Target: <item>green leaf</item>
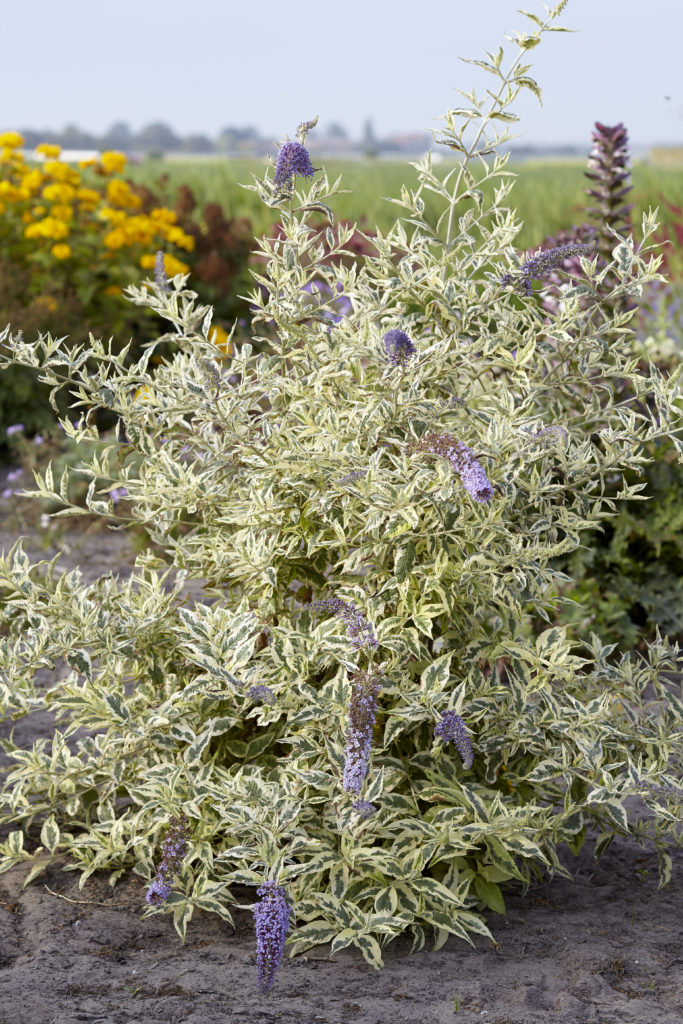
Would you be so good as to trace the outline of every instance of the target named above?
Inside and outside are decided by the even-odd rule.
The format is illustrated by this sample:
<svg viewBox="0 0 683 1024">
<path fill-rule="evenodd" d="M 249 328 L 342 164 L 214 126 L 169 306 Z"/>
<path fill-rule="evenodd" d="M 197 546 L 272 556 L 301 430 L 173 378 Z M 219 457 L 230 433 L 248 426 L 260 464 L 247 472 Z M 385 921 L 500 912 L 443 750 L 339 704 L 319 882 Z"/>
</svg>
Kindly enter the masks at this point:
<svg viewBox="0 0 683 1024">
<path fill-rule="evenodd" d="M 184 943 L 187 926 L 192 916 L 194 908 L 191 902 L 183 899 L 181 903 L 173 910 L 173 923 L 180 938 Z"/>
<path fill-rule="evenodd" d="M 53 854 L 58 845 L 60 837 L 60 830 L 53 814 L 44 823 L 41 829 L 40 838 L 41 844 Z"/>
<path fill-rule="evenodd" d="M 401 583 L 409 576 L 414 564 L 416 552 L 414 543 L 412 539 L 408 539 L 397 547 L 395 553 L 395 562 L 394 575 L 397 582 Z"/>
<path fill-rule="evenodd" d="M 372 936 L 367 934 L 361 934 L 354 939 L 354 943 L 361 951 L 365 959 L 374 969 L 378 970 L 383 967 L 383 963 L 380 946 Z"/>
<path fill-rule="evenodd" d="M 499 887 L 495 882 L 487 880 L 480 874 L 476 874 L 474 881 L 474 886 L 476 894 L 485 906 L 497 913 L 502 914 L 506 914 L 506 909 L 504 899 L 501 891 Z"/>
</svg>

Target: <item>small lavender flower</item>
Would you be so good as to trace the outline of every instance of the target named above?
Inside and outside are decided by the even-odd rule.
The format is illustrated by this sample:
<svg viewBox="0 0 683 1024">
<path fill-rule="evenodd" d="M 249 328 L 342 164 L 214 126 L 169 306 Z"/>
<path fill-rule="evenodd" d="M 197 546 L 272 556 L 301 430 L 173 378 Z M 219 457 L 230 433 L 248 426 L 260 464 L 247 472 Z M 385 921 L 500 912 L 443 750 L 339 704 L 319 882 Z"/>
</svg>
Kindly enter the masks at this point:
<svg viewBox="0 0 683 1024">
<path fill-rule="evenodd" d="M 340 615 L 345 621 L 348 635 L 351 639 L 352 644 L 357 650 L 365 646 L 374 649 L 378 648 L 378 642 L 373 632 L 372 626 L 359 610 L 353 605 L 347 604 L 337 597 L 331 597 L 313 603 L 313 607 L 329 610 L 336 615 Z"/>
<path fill-rule="evenodd" d="M 127 488 L 123 487 L 111 489 L 113 490 L 109 492 L 109 494 L 115 506 L 120 499 L 128 494 Z"/>
<path fill-rule="evenodd" d="M 462 757 L 465 770 L 471 768 L 473 761 L 473 752 L 470 740 L 466 732 L 464 720 L 453 711 L 449 710 L 443 714 L 441 720 L 436 726 L 434 730 L 435 737 L 440 737 L 444 745 L 450 742 L 454 742 Z"/>
<path fill-rule="evenodd" d="M 7 436 L 11 436 L 16 433 L 20 432 L 24 430 L 24 424 L 18 423 L 20 424 L 15 424 L 7 427 L 6 432 Z"/>
<path fill-rule="evenodd" d="M 38 434 L 36 435 L 35 435 L 33 439 L 33 443 L 36 445 L 42 444 L 44 442 L 44 438 L 42 435 Z"/>
<path fill-rule="evenodd" d="M 168 280 L 165 269 L 164 256 L 163 251 L 159 250 L 156 254 L 154 272 L 155 280 L 157 285 L 162 291 L 166 292 L 170 291 Z"/>
<path fill-rule="evenodd" d="M 595 241 L 584 243 L 571 243 L 540 251 L 525 261 L 520 270 L 516 273 L 508 272 L 501 279 L 502 286 L 513 285 L 517 291 L 526 296 L 532 296 L 532 281 L 541 278 L 544 274 L 561 266 L 563 262 L 573 256 L 588 255 L 595 247 Z"/>
<path fill-rule="evenodd" d="M 255 701 L 259 700 L 263 702 L 271 705 L 275 703 L 275 696 L 272 690 L 267 686 L 263 684 L 258 684 L 251 687 L 247 692 L 248 697 Z"/>
<path fill-rule="evenodd" d="M 650 782 L 641 782 L 639 788 L 640 791 L 650 791 L 652 794 L 669 798 L 671 797 L 683 802 L 683 787 L 677 786 L 672 786 L 668 784 L 658 784 Z"/>
<path fill-rule="evenodd" d="M 493 489 L 482 466 L 475 457 L 471 448 L 448 433 L 427 435 L 413 446 L 413 450 L 421 450 L 440 455 L 448 460 L 453 470 L 460 475 L 465 488 L 476 501 L 483 504 L 490 500 L 493 495 Z"/>
<path fill-rule="evenodd" d="M 186 844 L 189 837 L 189 828 L 187 816 L 183 816 L 180 820 L 173 815 L 170 819 L 170 828 L 162 850 L 162 861 L 157 871 L 155 880 L 150 886 L 146 895 L 146 902 L 151 905 L 159 906 L 167 899 L 171 891 L 171 881 L 178 871 L 186 851 Z"/>
<path fill-rule="evenodd" d="M 278 188 L 285 188 L 289 186 L 294 175 L 299 175 L 310 178 L 317 169 L 312 166 L 308 152 L 301 143 L 289 141 L 284 143 L 280 149 L 277 160 L 274 182 Z"/>
<path fill-rule="evenodd" d="M 268 992 L 272 986 L 283 958 L 286 934 L 289 928 L 290 909 L 286 901 L 284 891 L 273 882 L 269 880 L 257 890 L 257 895 L 263 899 L 253 907 L 257 942 L 257 964 L 259 987 L 262 993 Z"/>
<path fill-rule="evenodd" d="M 367 474 L 367 470 L 355 470 L 350 473 L 339 479 L 339 483 L 350 482 L 363 477 Z"/>
<path fill-rule="evenodd" d="M 377 809 L 375 805 L 363 799 L 359 799 L 352 804 L 352 809 L 364 820 L 373 815 Z"/>
<path fill-rule="evenodd" d="M 19 467 L 8 472 L 7 477 L 7 482 L 12 482 L 17 479 L 23 474 L 23 470 Z"/>
<path fill-rule="evenodd" d="M 345 752 L 345 765 L 343 779 L 343 789 L 355 795 L 360 794 L 363 782 L 368 772 L 373 731 L 376 715 L 379 683 L 376 677 L 360 672 L 353 677 L 351 697 L 349 707 L 348 730 L 348 740 Z"/>
</svg>

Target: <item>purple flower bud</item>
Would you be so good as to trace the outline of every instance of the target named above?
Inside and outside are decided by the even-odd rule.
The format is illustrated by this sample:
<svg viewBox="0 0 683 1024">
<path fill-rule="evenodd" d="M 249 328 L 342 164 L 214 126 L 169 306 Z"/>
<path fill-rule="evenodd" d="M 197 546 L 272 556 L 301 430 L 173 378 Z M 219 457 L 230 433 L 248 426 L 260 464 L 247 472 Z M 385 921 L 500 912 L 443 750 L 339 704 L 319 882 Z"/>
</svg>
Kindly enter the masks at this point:
<svg viewBox="0 0 683 1024">
<path fill-rule="evenodd" d="M 251 687 L 247 692 L 247 696 L 256 701 L 261 701 L 271 705 L 275 703 L 275 696 L 272 690 L 267 686 L 262 684 L 258 684 Z"/>
<path fill-rule="evenodd" d="M 414 344 L 405 332 L 397 329 L 392 329 L 385 334 L 384 339 L 384 347 L 391 362 L 396 366 L 400 366 L 404 367 L 407 363 L 416 353 L 416 349 Z"/>
<path fill-rule="evenodd" d="M 470 740 L 466 732 L 464 720 L 453 711 L 449 710 L 442 715 L 442 719 L 436 726 L 434 730 L 435 737 L 440 737 L 444 745 L 450 742 L 454 742 L 462 757 L 465 770 L 469 769 L 473 762 L 473 752 Z"/>
<path fill-rule="evenodd" d="M 12 482 L 17 479 L 23 474 L 23 470 L 19 467 L 8 472 L 7 477 L 7 482 Z"/>
<path fill-rule="evenodd" d="M 7 436 L 11 436 L 16 433 L 20 432 L 24 430 L 24 424 L 18 423 L 20 424 L 15 424 L 7 427 L 6 432 Z"/>
<path fill-rule="evenodd" d="M 171 881 L 178 871 L 186 851 L 186 844 L 189 837 L 188 819 L 185 815 L 179 820 L 173 815 L 170 819 L 170 829 L 162 850 L 162 861 L 157 871 L 155 880 L 150 886 L 146 895 L 146 902 L 151 905 L 159 906 L 167 899 L 171 891 Z"/>
<path fill-rule="evenodd" d="M 375 722 L 379 684 L 376 676 L 370 676 L 366 673 L 357 673 L 353 678 L 352 690 L 349 708 L 348 732 L 343 781 L 343 789 L 358 796 L 369 768 L 372 734 Z"/>
<path fill-rule="evenodd" d="M 290 909 L 286 901 L 284 891 L 273 882 L 269 880 L 257 890 L 257 895 L 263 899 L 253 907 L 257 942 L 257 966 L 259 987 L 262 992 L 267 993 L 272 986 L 283 958 L 286 934 L 289 928 Z"/>
<path fill-rule="evenodd" d="M 278 155 L 274 180 L 275 185 L 281 188 L 287 187 L 295 174 L 310 178 L 317 169 L 312 166 L 308 152 L 301 143 L 291 141 L 283 143 Z"/>
<path fill-rule="evenodd" d="M 129 493 L 125 487 L 121 487 L 112 489 L 109 493 L 114 505 L 123 497 Z"/>
<path fill-rule="evenodd" d="M 38 434 L 36 435 L 35 435 L 33 439 L 33 443 L 36 445 L 42 444 L 44 442 L 44 438 L 42 435 Z"/>
<path fill-rule="evenodd" d="M 373 815 L 377 809 L 375 805 L 363 799 L 359 799 L 352 804 L 352 809 L 364 820 Z"/>
</svg>

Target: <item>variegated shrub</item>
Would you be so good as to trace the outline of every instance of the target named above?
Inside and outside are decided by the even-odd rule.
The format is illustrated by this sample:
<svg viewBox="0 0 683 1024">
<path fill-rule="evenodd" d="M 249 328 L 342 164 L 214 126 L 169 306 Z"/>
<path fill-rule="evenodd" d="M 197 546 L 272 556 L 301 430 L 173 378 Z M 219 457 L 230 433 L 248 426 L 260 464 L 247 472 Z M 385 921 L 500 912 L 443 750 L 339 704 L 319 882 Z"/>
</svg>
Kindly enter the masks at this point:
<svg viewBox="0 0 683 1024">
<path fill-rule="evenodd" d="M 565 871 L 556 849 L 565 842 L 577 853 L 591 827 L 598 857 L 614 837 L 631 833 L 659 854 L 661 885 L 671 871 L 667 845 L 679 842 L 681 707 L 666 673 L 677 666 L 677 649 L 657 641 L 645 657 L 619 656 L 593 635 L 578 649 L 555 627 L 536 637 L 532 625 L 554 608 L 558 581 L 549 561 L 579 545 L 579 533 L 615 511 L 603 494 L 607 479 L 643 464 L 643 445 L 674 430 L 679 394 L 676 378 L 639 370 L 627 325 L 632 313 L 585 317 L 570 296 L 553 320 L 515 283 L 527 276 L 512 247 L 520 226 L 507 202 L 514 180 L 499 152 L 520 89 L 539 90 L 523 60 L 564 7 L 563 3 L 514 40 L 518 53 L 506 71 L 503 50 L 478 63 L 496 80 L 494 89 L 447 113 L 438 139 L 463 158 L 441 181 L 428 155 L 417 166 L 420 186 L 395 200 L 405 213 L 361 267 L 325 266 L 309 218 L 323 209 L 332 221 L 335 191 L 324 172 L 312 182 L 302 153 L 309 124 L 303 124 L 282 165 L 252 186 L 281 214 L 286 238 L 259 243 L 267 258 L 252 324 L 275 321 L 278 343 L 260 354 L 244 343 L 218 368 L 208 336 L 212 317 L 180 276 L 129 289 L 129 297 L 171 323 L 180 352 L 148 373 L 153 345 L 129 368 L 98 341 L 67 351 L 48 335 L 33 343 L 3 332 L 14 362 L 37 367 L 55 389 L 67 383 L 84 406 L 115 409 L 123 431 L 81 470 L 92 479 L 86 509 L 125 526 L 142 523 L 156 547 L 138 556 L 131 580 L 107 577 L 85 587 L 78 572 L 60 575 L 54 562 L 30 565 L 19 540 L 0 562 L 0 701 L 11 722 L 45 707 L 57 716 L 54 735 L 29 749 L 4 741 L 11 762 L 0 791 L 0 824 L 14 826 L 1 848 L 0 871 L 26 861 L 29 881 L 57 859 L 88 875 L 107 869 L 112 885 L 130 867 L 149 886 L 147 914 L 171 911 L 181 938 L 196 907 L 230 918 L 238 885 L 259 888 L 259 972 L 269 987 L 286 937 L 292 955 L 331 940 L 333 952 L 352 943 L 378 968 L 383 945 L 407 931 L 419 949 L 428 937 L 489 935 L 482 912 L 504 910 L 504 883 Z M 615 238 L 614 293 L 635 298 L 658 271 L 648 243 L 656 224 L 646 216 L 641 239 Z M 346 313 L 333 320 L 305 287 L 314 278 L 348 299 Z M 63 498 L 63 516 L 79 515 L 48 466 L 31 494 Z M 72 673 L 47 689 L 35 687 L 35 671 L 65 660 Z M 205 579 L 204 601 L 190 607 L 178 597 L 184 578 Z M 444 212 L 436 224 L 424 221 L 424 189 L 441 196 Z M 76 440 L 98 437 L 87 416 L 80 427 L 62 422 Z M 624 798 L 640 792 L 651 816 L 625 810 Z M 483 202 L 481 184 L 497 179 L 494 203 Z M 89 354 L 100 361 L 96 377 L 81 370 Z M 108 491 L 126 488 L 115 514 Z M 95 494 L 95 477 L 111 481 Z"/>
</svg>

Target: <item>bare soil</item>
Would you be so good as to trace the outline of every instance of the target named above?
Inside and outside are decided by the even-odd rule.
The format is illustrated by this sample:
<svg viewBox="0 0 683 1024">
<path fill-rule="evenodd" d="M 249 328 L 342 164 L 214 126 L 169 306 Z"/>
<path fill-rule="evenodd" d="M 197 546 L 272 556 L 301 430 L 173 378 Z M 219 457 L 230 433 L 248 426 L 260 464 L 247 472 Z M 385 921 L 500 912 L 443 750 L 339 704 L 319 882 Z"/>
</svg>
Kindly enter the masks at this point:
<svg viewBox="0 0 683 1024">
<path fill-rule="evenodd" d="M 160 914 L 143 921 L 145 883 L 129 874 L 112 890 L 105 874 L 92 876 L 79 891 L 79 873 L 54 867 L 23 890 L 24 866 L 0 875 L 0 1024 L 127 1024 L 151 1022 L 201 1024 L 466 1024 L 476 1021 L 493 1024 L 680 1024 L 683 1019 L 683 850 L 673 850 L 674 870 L 672 883 L 658 892 L 656 855 L 629 840 L 615 841 L 599 863 L 594 862 L 590 838 L 576 859 L 567 849 L 560 856 L 576 880 L 558 878 L 533 885 L 525 898 L 514 884 L 506 891 L 507 915 L 487 915 L 496 944 L 475 936 L 476 949 L 452 937 L 440 951 L 409 954 L 411 940 L 400 938 L 385 948 L 385 969 L 375 973 L 353 949 L 329 959 L 329 947 L 319 947 L 294 960 L 285 958 L 270 996 L 258 994 L 253 921 L 249 911 L 235 911 L 235 931 L 214 915 L 197 911 L 190 924 L 182 945 L 168 916 Z M 58 565 L 62 572 L 79 565 L 87 582 L 109 573 L 129 576 L 135 558 L 127 534 L 109 531 L 88 533 L 81 526 L 66 533 L 60 546 L 65 552 Z M 50 715 L 40 712 L 21 723 L 14 736 L 26 745 L 51 731 Z M 56 548 L 43 552 L 37 543 L 23 544 L 32 563 L 54 555 Z M 22 531 L 6 529 L 0 529 L 0 550 L 7 552 Z M 189 596 L 201 593 L 201 580 L 185 585 Z M 244 889 L 239 902 L 250 903 L 254 892 Z M 9 723 L 0 723 L 0 735 L 9 735 Z M 0 491 L 7 470 L 0 467 Z M 3 500 L 0 514 L 15 499 Z"/>
</svg>

